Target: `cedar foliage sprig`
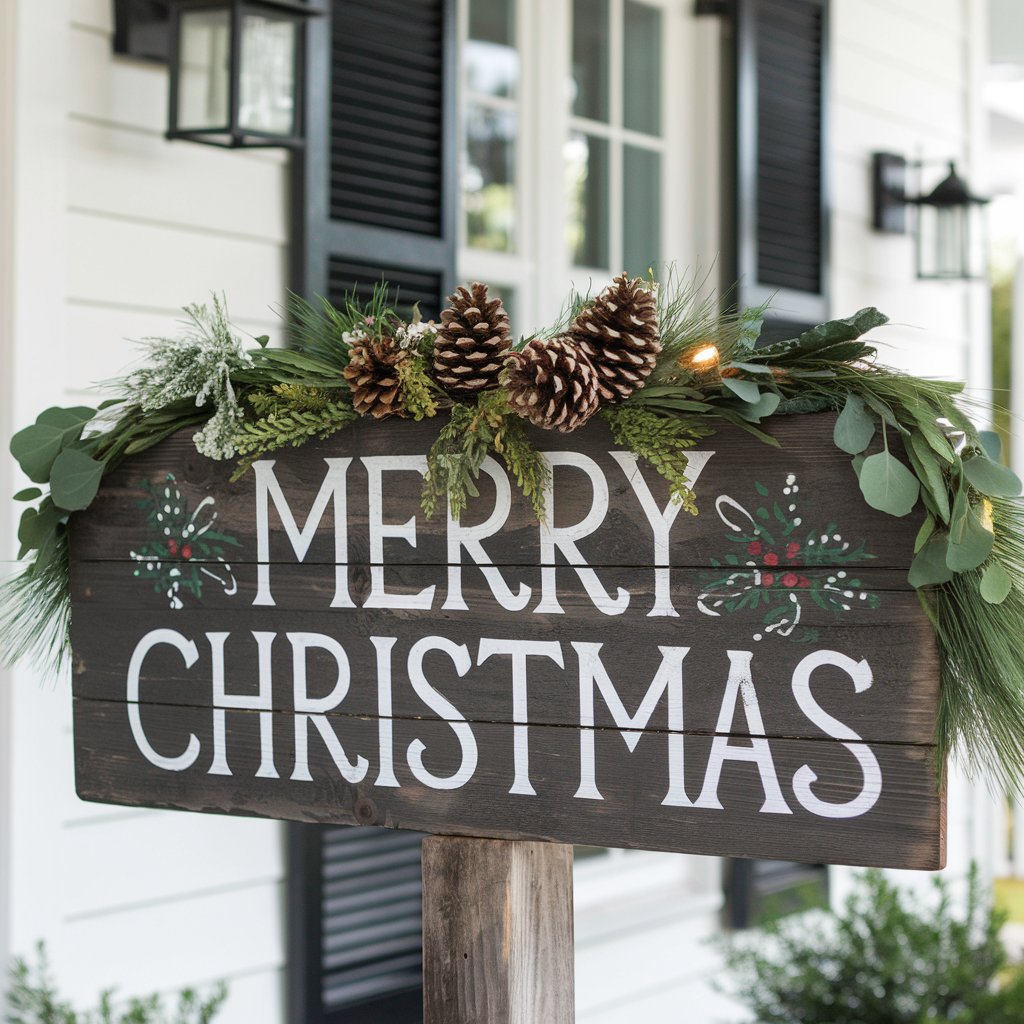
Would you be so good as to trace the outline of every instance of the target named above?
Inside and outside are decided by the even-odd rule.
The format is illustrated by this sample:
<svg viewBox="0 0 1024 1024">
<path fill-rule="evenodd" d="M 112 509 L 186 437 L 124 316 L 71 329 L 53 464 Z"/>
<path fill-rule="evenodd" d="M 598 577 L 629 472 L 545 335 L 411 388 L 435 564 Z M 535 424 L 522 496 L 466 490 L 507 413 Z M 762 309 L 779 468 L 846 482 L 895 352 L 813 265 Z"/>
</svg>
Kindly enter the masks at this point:
<svg viewBox="0 0 1024 1024">
<path fill-rule="evenodd" d="M 601 414 L 610 426 L 614 440 L 651 464 L 668 482 L 672 501 L 679 503 L 690 515 L 697 515 L 698 510 L 694 493 L 687 475 L 688 463 L 687 449 L 692 448 L 698 440 L 710 436 L 714 431 L 691 415 L 670 417 L 627 402 L 621 405 L 607 408 Z"/>
<path fill-rule="evenodd" d="M 475 403 L 455 403 L 449 421 L 441 430 L 427 457 L 427 470 L 424 477 L 421 505 L 429 519 L 436 513 L 438 502 L 447 498 L 453 518 L 458 519 L 467 506 L 469 498 L 480 495 L 476 485 L 484 458 L 493 450 L 501 456 L 539 519 L 543 521 L 545 513 L 545 495 L 550 479 L 550 467 L 546 459 L 532 445 L 518 417 L 512 413 L 504 393 L 499 390 L 480 393 Z"/>
<path fill-rule="evenodd" d="M 328 391 L 288 384 L 278 384 L 268 392 L 255 392 L 247 397 L 248 404 L 257 415 L 256 420 L 244 420 L 232 440 L 239 458 L 238 465 L 231 477 L 232 481 L 239 479 L 255 462 L 269 453 L 284 447 L 298 447 L 314 439 L 324 440 L 358 418 L 344 392 Z"/>
<path fill-rule="evenodd" d="M 437 387 L 427 371 L 427 358 L 418 352 L 397 364 L 398 377 L 405 403 L 405 414 L 417 421 L 436 416 L 439 407 Z"/>
</svg>

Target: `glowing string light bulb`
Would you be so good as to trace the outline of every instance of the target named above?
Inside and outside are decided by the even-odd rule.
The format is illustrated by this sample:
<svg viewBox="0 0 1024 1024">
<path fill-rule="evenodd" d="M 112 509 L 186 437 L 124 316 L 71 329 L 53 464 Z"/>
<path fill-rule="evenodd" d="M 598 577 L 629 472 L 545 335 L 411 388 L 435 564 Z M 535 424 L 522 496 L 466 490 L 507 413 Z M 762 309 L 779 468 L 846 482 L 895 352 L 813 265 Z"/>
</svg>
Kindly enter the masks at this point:
<svg viewBox="0 0 1024 1024">
<path fill-rule="evenodd" d="M 709 368 L 719 361 L 719 352 L 717 348 L 714 344 L 708 344 L 698 349 L 691 355 L 689 360 L 692 365 L 698 368 L 705 369 Z"/>
</svg>

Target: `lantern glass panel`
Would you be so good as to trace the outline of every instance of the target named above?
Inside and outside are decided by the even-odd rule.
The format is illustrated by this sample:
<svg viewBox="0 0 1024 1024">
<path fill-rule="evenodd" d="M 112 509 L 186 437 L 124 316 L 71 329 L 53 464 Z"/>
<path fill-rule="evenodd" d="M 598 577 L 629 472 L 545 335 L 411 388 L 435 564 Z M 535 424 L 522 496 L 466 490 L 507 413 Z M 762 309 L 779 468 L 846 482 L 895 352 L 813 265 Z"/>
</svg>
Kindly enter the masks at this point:
<svg viewBox="0 0 1024 1024">
<path fill-rule="evenodd" d="M 249 9 L 242 17 L 240 59 L 238 127 L 243 131 L 276 136 L 291 136 L 297 134 L 296 115 L 296 84 L 298 25 L 293 17 Z"/>
<path fill-rule="evenodd" d="M 923 203 L 918 210 L 917 244 L 918 276 L 931 279 L 975 279 L 985 277 L 985 237 L 982 206 L 975 204 L 960 206 L 930 206 Z"/>
<path fill-rule="evenodd" d="M 181 11 L 180 18 L 177 126 L 179 130 L 199 130 L 226 127 L 230 121 L 230 82 L 231 14 L 229 7 Z"/>
</svg>

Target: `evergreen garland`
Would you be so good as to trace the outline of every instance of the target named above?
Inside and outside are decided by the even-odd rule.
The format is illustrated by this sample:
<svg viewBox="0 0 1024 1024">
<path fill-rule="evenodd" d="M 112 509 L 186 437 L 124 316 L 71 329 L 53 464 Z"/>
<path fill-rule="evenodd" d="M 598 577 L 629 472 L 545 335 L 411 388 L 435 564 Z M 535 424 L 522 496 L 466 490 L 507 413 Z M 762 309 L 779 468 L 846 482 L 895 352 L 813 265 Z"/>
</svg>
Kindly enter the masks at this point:
<svg viewBox="0 0 1024 1024">
<path fill-rule="evenodd" d="M 835 444 L 849 456 L 864 497 L 873 508 L 898 516 L 925 507 L 910 577 L 935 628 L 942 661 L 942 690 L 937 740 L 940 763 L 954 747 L 1008 788 L 1021 789 L 1024 778 L 1024 672 L 1014 643 L 1024 632 L 1024 510 L 1017 498 L 1021 482 L 999 462 L 994 436 L 976 430 L 962 406 L 961 385 L 913 377 L 880 365 L 864 334 L 887 321 L 872 307 L 771 345 L 756 347 L 764 309 L 749 309 L 724 317 L 700 278 L 680 279 L 673 271 L 662 285 L 652 279 L 630 285 L 650 307 L 650 292 L 656 293 L 660 354 L 647 382 L 621 402 L 600 409 L 616 441 L 650 464 L 667 480 L 671 495 L 693 515 L 698 509 L 687 478 L 687 451 L 721 421 L 738 425 L 764 444 L 779 444 L 761 425 L 773 415 L 836 410 Z M 357 419 L 345 371 L 353 345 L 372 343 L 405 353 L 396 361 L 401 414 L 418 421 L 449 413 L 428 455 L 421 505 L 434 516 L 443 501 L 457 518 L 475 495 L 484 457 L 499 455 L 542 521 L 551 472 L 509 402 L 505 369 L 498 386 L 463 402 L 445 393 L 431 374 L 438 327 L 414 310 L 407 320 L 382 282 L 364 304 L 353 294 L 340 305 L 291 297 L 286 308 L 290 348 L 271 348 L 265 336 L 248 347 L 232 328 L 223 299 L 188 308 L 181 338 L 148 340 L 144 367 L 109 385 L 115 396 L 97 408 L 48 409 L 11 440 L 11 451 L 33 484 L 14 497 L 27 505 L 18 528 L 23 570 L 0 586 L 0 643 L 9 662 L 27 656 L 46 666 L 64 661 L 68 650 L 68 524 L 71 513 L 89 506 L 106 471 L 183 428 L 194 427 L 197 450 L 214 459 L 238 459 L 234 480 L 270 451 L 328 437 Z M 594 299 L 573 292 L 552 330 L 520 341 L 513 351 L 578 332 Z M 889 450 L 899 436 L 910 467 Z M 878 438 L 883 450 L 867 454 Z"/>
</svg>

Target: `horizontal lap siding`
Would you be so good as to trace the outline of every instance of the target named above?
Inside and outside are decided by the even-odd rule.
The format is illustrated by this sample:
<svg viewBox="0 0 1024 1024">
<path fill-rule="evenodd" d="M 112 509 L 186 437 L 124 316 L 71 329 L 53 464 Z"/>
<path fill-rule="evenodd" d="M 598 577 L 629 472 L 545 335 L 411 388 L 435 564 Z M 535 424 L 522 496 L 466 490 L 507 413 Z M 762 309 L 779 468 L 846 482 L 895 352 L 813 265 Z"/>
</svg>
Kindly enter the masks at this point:
<svg viewBox="0 0 1024 1024">
<path fill-rule="evenodd" d="M 140 354 L 129 339 L 174 332 L 184 303 L 208 301 L 211 290 L 226 292 L 234 321 L 248 334 L 275 333 L 278 323 L 274 310 L 284 299 L 287 246 L 287 160 L 279 153 L 234 153 L 164 140 L 167 71 L 112 54 L 112 4 L 107 0 L 66 0 L 66 138 L 62 267 L 64 337 L 21 341 L 15 360 L 38 369 L 42 353 L 64 395 L 50 384 L 50 403 L 81 402 L 86 385 L 119 373 Z M 131 810 L 83 804 L 74 796 L 70 686 L 38 683 L 27 673 L 18 673 L 13 745 L 15 824 L 13 944 L 25 951 L 36 938 L 46 939 L 59 981 L 77 1003 L 88 1003 L 103 987 L 116 986 L 123 994 L 168 991 L 227 977 L 232 991 L 220 1023 L 273 1024 L 283 1018 L 283 833 L 279 823 Z"/>
<path fill-rule="evenodd" d="M 832 0 L 832 93 L 830 155 L 833 178 L 832 259 L 832 309 L 839 316 L 865 305 L 876 305 L 889 315 L 894 325 L 877 334 L 883 361 L 926 376 L 970 377 L 978 359 L 969 348 L 986 344 L 987 328 L 971 305 L 969 289 L 945 283 L 916 281 L 913 236 L 882 235 L 871 229 L 871 152 L 886 150 L 928 160 L 956 157 L 973 185 L 977 169 L 971 167 L 971 72 L 968 53 L 969 3 L 964 0 L 943 0 L 922 6 L 909 0 Z M 928 167 L 928 189 L 942 175 L 942 165 Z"/>
</svg>

